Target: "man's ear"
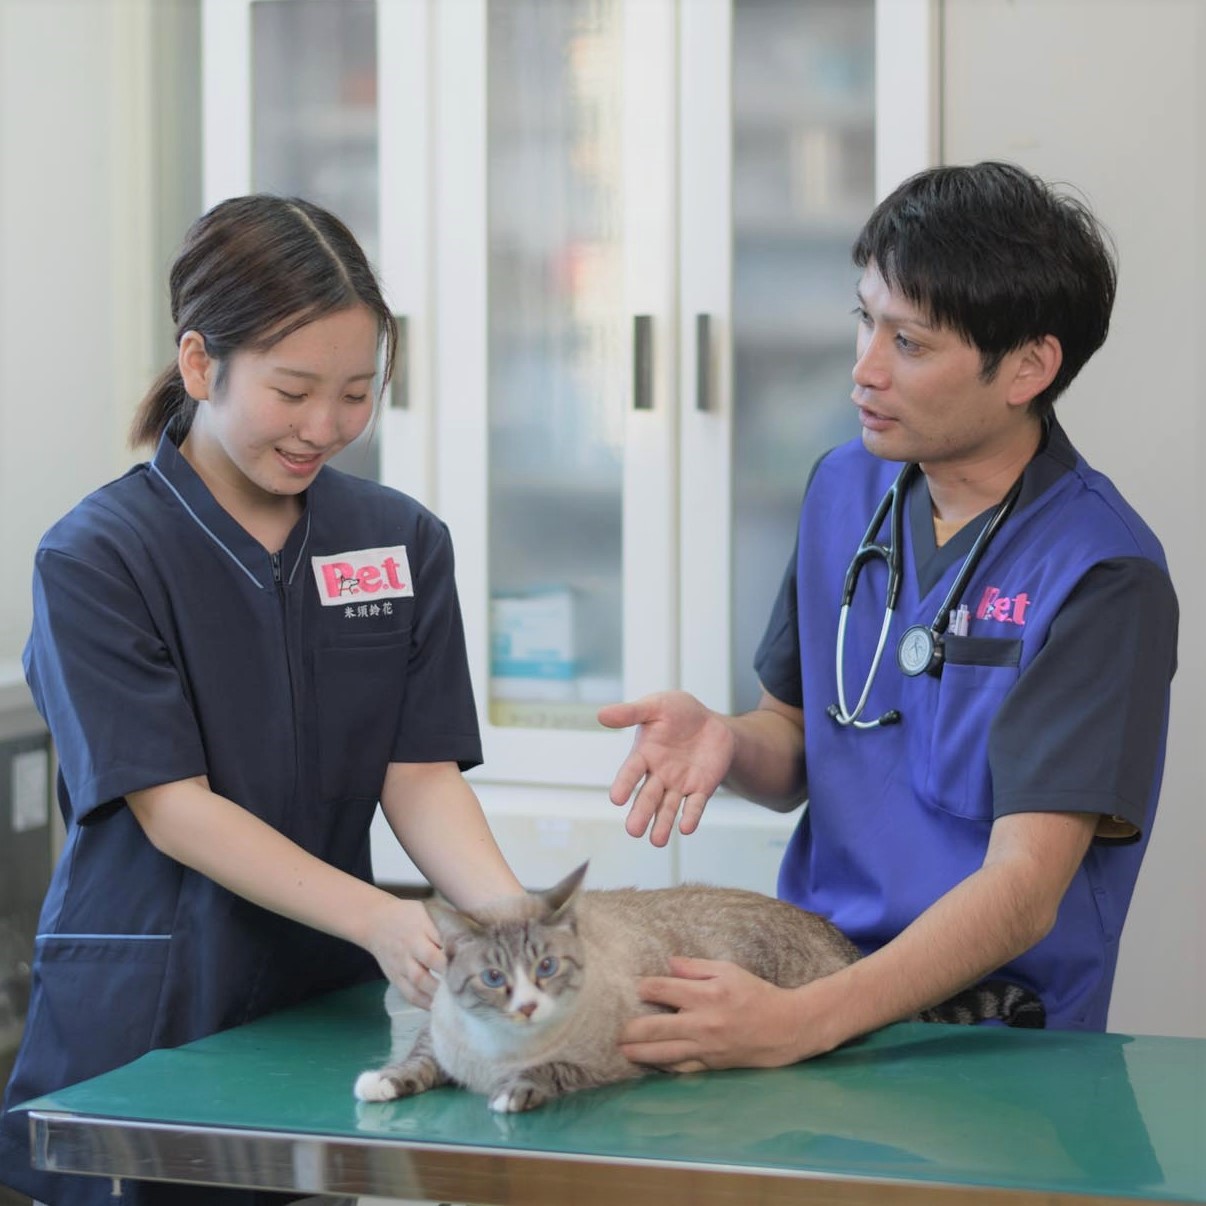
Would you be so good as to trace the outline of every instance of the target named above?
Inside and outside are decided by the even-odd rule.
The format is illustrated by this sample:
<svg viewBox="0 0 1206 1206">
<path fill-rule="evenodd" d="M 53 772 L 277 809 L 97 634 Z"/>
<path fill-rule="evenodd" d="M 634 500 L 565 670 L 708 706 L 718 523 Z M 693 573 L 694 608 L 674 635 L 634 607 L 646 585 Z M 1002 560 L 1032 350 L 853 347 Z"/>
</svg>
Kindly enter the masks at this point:
<svg viewBox="0 0 1206 1206">
<path fill-rule="evenodd" d="M 1056 336 L 1048 334 L 1023 346 L 1014 353 L 1015 361 L 1008 401 L 1013 405 L 1026 406 L 1049 386 L 1057 374 L 1062 364 L 1062 348 Z"/>
<path fill-rule="evenodd" d="M 185 332 L 181 338 L 178 350 L 178 367 L 186 391 L 196 402 L 210 398 L 218 364 L 208 353 L 203 336 L 198 332 L 190 330 Z"/>
</svg>

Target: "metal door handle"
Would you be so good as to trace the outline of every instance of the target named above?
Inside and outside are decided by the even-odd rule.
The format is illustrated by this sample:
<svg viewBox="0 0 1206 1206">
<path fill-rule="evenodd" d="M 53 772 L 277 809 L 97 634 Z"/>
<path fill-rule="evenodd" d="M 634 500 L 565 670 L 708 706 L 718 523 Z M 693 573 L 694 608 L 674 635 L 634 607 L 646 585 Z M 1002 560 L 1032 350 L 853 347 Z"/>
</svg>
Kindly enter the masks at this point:
<svg viewBox="0 0 1206 1206">
<path fill-rule="evenodd" d="M 711 315 L 704 313 L 696 315 L 696 409 L 701 412 L 713 410 L 714 400 L 711 359 Z"/>
<path fill-rule="evenodd" d="M 390 383 L 389 398 L 389 408 L 405 410 L 410 408 L 408 315 L 395 314 L 394 318 L 397 325 L 397 342 L 395 351 L 394 368 Z"/>
<path fill-rule="evenodd" d="M 633 407 L 637 410 L 653 410 L 653 320 L 651 315 L 636 315 L 634 319 L 633 374 Z"/>
</svg>

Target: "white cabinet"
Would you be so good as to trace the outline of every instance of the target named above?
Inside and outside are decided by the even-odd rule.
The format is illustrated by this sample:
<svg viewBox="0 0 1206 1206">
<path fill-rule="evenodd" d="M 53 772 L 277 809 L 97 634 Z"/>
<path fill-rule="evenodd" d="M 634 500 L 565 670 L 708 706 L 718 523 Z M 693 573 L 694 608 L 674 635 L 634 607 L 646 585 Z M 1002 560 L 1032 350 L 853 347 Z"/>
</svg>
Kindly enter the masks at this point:
<svg viewBox="0 0 1206 1206">
<path fill-rule="evenodd" d="M 487 760 L 473 777 L 508 855 L 528 882 L 551 882 L 581 855 L 593 857 L 592 881 L 658 883 L 695 875 L 770 888 L 788 821 L 719 801 L 714 824 L 658 853 L 627 838 L 605 792 L 631 738 L 596 725 L 598 703 L 680 685 L 717 708 L 750 708 L 758 696 L 750 660 L 791 551 L 798 502 L 815 456 L 854 430 L 849 404 L 853 287 L 848 245 L 879 192 L 934 159 L 934 0 L 238 0 L 206 0 L 206 202 L 254 189 L 302 193 L 344 215 L 374 259 L 407 335 L 403 374 L 382 412 L 373 451 L 352 466 L 420 497 L 450 523 Z M 409 876 L 381 844 L 381 873 Z"/>
</svg>

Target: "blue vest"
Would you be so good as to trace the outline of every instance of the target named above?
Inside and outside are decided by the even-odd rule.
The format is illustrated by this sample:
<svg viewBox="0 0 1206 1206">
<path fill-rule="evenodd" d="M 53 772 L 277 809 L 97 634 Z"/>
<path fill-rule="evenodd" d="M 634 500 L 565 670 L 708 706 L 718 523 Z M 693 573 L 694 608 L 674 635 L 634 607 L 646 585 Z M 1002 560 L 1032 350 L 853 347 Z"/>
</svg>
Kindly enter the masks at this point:
<svg viewBox="0 0 1206 1206">
<path fill-rule="evenodd" d="M 995 814 L 988 746 L 990 727 L 1001 705 L 1042 647 L 1065 599 L 1089 569 L 1104 559 L 1141 556 L 1165 565 L 1159 543 L 1108 480 L 1077 458 L 1075 465 L 1038 496 L 1018 506 L 993 539 L 960 600 L 971 609 L 967 637 L 946 637 L 946 661 L 940 676 L 905 677 L 895 662 L 901 633 L 914 624 L 929 626 L 963 562 L 960 557 L 925 594 L 920 594 L 909 522 L 904 522 L 902 586 L 880 670 L 869 696 L 864 719 L 899 709 L 902 723 L 861 731 L 839 725 L 825 711 L 836 700 L 835 645 L 844 575 L 872 515 L 901 468 L 870 456 L 856 440 L 834 451 L 818 466 L 802 508 L 798 537 L 797 586 L 809 803 L 784 855 L 779 880 L 779 896 L 828 917 L 867 953 L 890 941 L 936 900 L 981 866 Z M 1069 888 L 1051 934 L 1001 972 L 1042 995 L 1051 1028 L 1104 1029 L 1120 934 L 1142 857 L 1159 787 L 1161 765 L 1153 780 L 1143 838 L 1130 844 L 1094 842 Z M 887 572 L 882 558 L 865 565 L 850 610 L 846 635 L 845 690 L 850 707 L 860 695 L 882 625 Z M 888 540 L 886 520 L 879 539 Z"/>
</svg>

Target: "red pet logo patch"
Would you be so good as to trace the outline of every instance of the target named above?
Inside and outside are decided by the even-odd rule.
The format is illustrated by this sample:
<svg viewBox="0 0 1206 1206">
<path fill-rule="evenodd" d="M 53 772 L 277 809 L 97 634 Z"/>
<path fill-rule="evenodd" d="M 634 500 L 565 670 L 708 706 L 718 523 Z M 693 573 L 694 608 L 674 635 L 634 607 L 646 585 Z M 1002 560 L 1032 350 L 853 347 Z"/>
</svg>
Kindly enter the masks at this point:
<svg viewBox="0 0 1206 1206">
<path fill-rule="evenodd" d="M 1023 625 L 1025 621 L 1025 614 L 1030 602 L 1027 592 L 1019 592 L 1013 596 L 1003 595 L 999 587 L 987 586 L 984 591 L 974 613 L 976 619 Z"/>
<path fill-rule="evenodd" d="M 322 606 L 346 605 L 352 602 L 364 602 L 414 596 L 414 589 L 405 545 L 383 548 L 364 549 L 310 559 Z"/>
</svg>

